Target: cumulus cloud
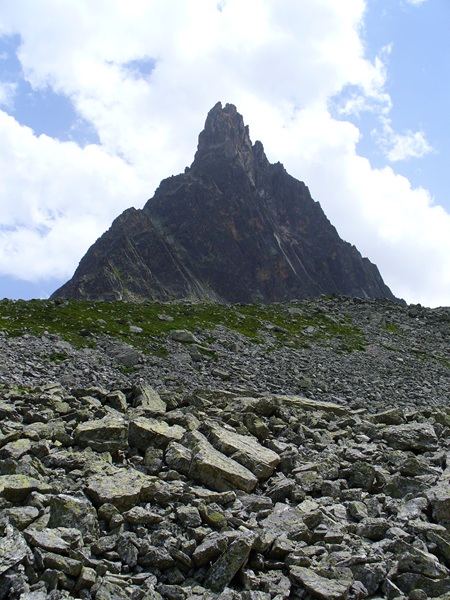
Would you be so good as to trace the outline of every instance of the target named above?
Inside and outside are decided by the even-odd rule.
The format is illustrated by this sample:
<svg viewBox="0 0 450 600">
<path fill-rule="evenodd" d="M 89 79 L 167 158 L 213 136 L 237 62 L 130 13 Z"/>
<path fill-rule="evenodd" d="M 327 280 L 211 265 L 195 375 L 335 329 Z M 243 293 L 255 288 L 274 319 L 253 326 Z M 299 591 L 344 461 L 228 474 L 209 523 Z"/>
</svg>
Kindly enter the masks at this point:
<svg viewBox="0 0 450 600">
<path fill-rule="evenodd" d="M 4 113 L 0 113 L 0 158 L 7 174 L 0 184 L 0 274 L 14 274 L 29 280 L 53 276 L 68 277 L 88 247 L 124 208 L 143 205 L 163 177 L 179 172 L 192 160 L 206 113 L 218 100 L 235 103 L 250 127 L 252 140 L 261 139 L 271 161 L 281 160 L 293 175 L 304 180 L 342 235 L 378 264 L 384 277 L 397 295 L 431 304 L 448 302 L 450 282 L 449 218 L 443 209 L 434 205 L 426 190 L 412 190 L 409 182 L 388 168 L 378 171 L 356 153 L 360 131 L 346 117 L 370 110 L 387 119 L 392 102 L 385 88 L 388 46 L 374 59 L 367 58 L 362 37 L 366 0 L 303 0 L 246 0 L 210 0 L 155 2 L 148 0 L 67 0 L 62 4 L 57 0 L 1 2 L 0 32 L 21 35 L 18 55 L 24 75 L 34 90 L 48 88 L 70 99 L 80 120 L 93 126 L 100 143 L 84 147 L 35 134 Z M 392 161 L 422 155 L 429 149 L 423 132 L 396 134 L 392 129 L 383 141 Z"/>
<path fill-rule="evenodd" d="M 16 91 L 16 84 L 9 82 L 0 82 L 0 106 L 7 107 L 11 107 L 13 104 Z"/>
<path fill-rule="evenodd" d="M 427 141 L 423 132 L 421 131 L 413 132 L 409 130 L 404 134 L 393 134 L 391 141 L 391 147 L 387 154 L 387 158 L 392 162 L 404 160 L 412 157 L 416 158 L 420 158 L 431 152 L 432 148 Z"/>
<path fill-rule="evenodd" d="M 391 125 L 390 120 L 386 118 L 382 118 L 382 132 L 374 131 L 373 134 L 377 139 L 380 146 L 383 150 L 387 158 L 390 162 L 394 162 L 406 160 L 410 158 L 420 158 L 430 153 L 433 149 L 427 140 L 423 131 L 418 131 L 414 132 L 410 130 L 403 134 L 394 131 Z"/>
<path fill-rule="evenodd" d="M 101 147 L 92 145 L 81 148 L 73 142 L 63 143 L 44 135 L 36 137 L 28 127 L 21 126 L 10 116 L 0 111 L 0 160 L 2 164 L 2 176 L 0 182 L 1 221 L 0 226 L 0 266 L 2 275 L 10 275 L 30 281 L 52 277 L 68 277 L 87 247 L 122 209 L 124 200 L 131 204 L 141 200 L 146 188 L 145 182 L 139 180 L 131 166 L 118 157 L 110 155 Z"/>
<path fill-rule="evenodd" d="M 392 103 L 389 94 L 385 91 L 384 87 L 387 76 L 387 67 L 390 54 L 392 50 L 392 44 L 388 44 L 381 48 L 370 67 L 365 85 L 346 85 L 341 93 L 329 103 L 335 108 L 338 115 L 342 117 L 357 116 L 357 117 L 366 112 L 376 113 L 380 118 L 385 119 L 392 107 Z"/>
</svg>

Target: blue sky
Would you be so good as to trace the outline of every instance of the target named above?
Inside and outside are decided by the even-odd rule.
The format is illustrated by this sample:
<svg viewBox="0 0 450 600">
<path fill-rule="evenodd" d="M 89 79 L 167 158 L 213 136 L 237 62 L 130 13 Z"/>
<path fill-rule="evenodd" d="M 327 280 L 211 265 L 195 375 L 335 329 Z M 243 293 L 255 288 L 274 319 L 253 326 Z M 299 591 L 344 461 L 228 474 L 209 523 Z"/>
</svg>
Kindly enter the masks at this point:
<svg viewBox="0 0 450 600">
<path fill-rule="evenodd" d="M 11 87 L 10 96 L 4 103 L 2 108 L 20 124 L 30 127 L 36 136 L 44 134 L 62 141 L 74 141 L 79 145 L 84 146 L 89 143 L 100 143 L 94 127 L 79 116 L 73 103 L 69 97 L 56 91 L 49 85 L 42 87 L 34 88 L 24 75 L 21 63 L 17 56 L 21 45 L 21 38 L 19 34 L 13 34 L 0 37 L 0 50 L 1 80 Z"/>
<path fill-rule="evenodd" d="M 128 0 L 39 0 L 0 0 L 0 159 L 3 166 L 0 183 L 0 298 L 46 297 L 70 277 L 87 249 L 125 208 L 143 206 L 163 178 L 182 171 L 192 161 L 207 112 L 218 100 L 235 104 L 249 126 L 252 140 L 262 140 L 270 161 L 282 161 L 290 173 L 305 182 L 343 238 L 353 243 L 376 264 L 395 295 L 430 306 L 450 305 L 450 209 L 449 184 L 450 144 L 446 123 L 450 94 L 449 40 L 446 29 L 450 20 L 450 3 L 446 0 L 285 0 L 196 0 Z"/>
<path fill-rule="evenodd" d="M 368 5 L 365 35 L 369 49 L 368 56 L 383 47 L 392 46 L 387 63 L 387 78 L 385 87 L 392 100 L 390 118 L 398 131 L 418 130 L 423 132 L 432 149 L 418 160 L 395 161 L 395 170 L 406 176 L 414 186 L 425 186 L 440 203 L 450 210 L 449 184 L 450 180 L 448 173 L 450 154 L 450 138 L 445 133 L 446 105 L 450 97 L 450 62 L 446 51 L 449 47 L 448 28 L 450 21 L 450 3 L 446 0 L 430 0 L 414 6 L 405 2 L 401 3 L 384 0 L 372 0 Z M 364 135 L 358 147 L 359 152 L 370 157 L 373 166 L 383 166 L 385 157 L 364 122 Z"/>
</svg>

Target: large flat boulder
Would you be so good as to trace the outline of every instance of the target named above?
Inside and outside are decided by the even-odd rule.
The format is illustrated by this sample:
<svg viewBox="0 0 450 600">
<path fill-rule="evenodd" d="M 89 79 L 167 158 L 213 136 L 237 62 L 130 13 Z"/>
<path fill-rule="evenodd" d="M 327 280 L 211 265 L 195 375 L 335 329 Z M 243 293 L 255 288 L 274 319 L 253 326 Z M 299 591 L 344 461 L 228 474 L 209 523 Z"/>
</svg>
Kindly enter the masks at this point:
<svg viewBox="0 0 450 600">
<path fill-rule="evenodd" d="M 302 584 L 307 591 L 315 598 L 326 600 L 346 600 L 353 582 L 353 578 L 345 573 L 339 579 L 323 577 L 310 568 L 295 566 L 291 566 L 290 571 L 292 578 Z"/>
<path fill-rule="evenodd" d="M 59 494 L 51 497 L 50 502 L 50 513 L 48 525 L 49 528 L 68 527 L 76 528 L 85 536 L 95 537 L 98 533 L 99 529 L 96 510 L 88 499 L 84 495 L 66 494 Z"/>
<path fill-rule="evenodd" d="M 97 507 L 106 503 L 111 504 L 122 511 L 131 509 L 142 502 L 150 502 L 164 505 L 169 502 L 178 500 L 184 494 L 185 488 L 184 484 L 178 481 L 170 482 L 163 481 L 157 477 L 146 475 L 137 470 L 117 469 L 115 473 L 107 475 L 96 474 L 88 479 L 85 492 Z"/>
<path fill-rule="evenodd" d="M 128 424 L 122 417 L 114 417 L 109 415 L 99 420 L 92 420 L 81 423 L 77 426 L 74 432 L 74 438 L 77 445 L 84 447 L 89 447 L 99 452 L 110 452 L 114 453 L 122 449 L 126 448 L 128 441 Z"/>
<path fill-rule="evenodd" d="M 429 423 L 421 423 L 416 422 L 405 424 L 388 426 L 383 432 L 383 437 L 389 446 L 397 450 L 410 450 L 416 452 L 423 452 L 432 451 L 436 449 L 438 445 L 438 440 L 433 426 Z"/>
<path fill-rule="evenodd" d="M 180 441 L 185 433 L 185 429 L 178 425 L 169 425 L 164 421 L 152 418 L 140 417 L 130 422 L 128 435 L 129 445 L 144 451 L 150 446 L 161 449 L 165 449 L 171 441 Z"/>
<path fill-rule="evenodd" d="M 31 554 L 23 536 L 19 532 L 15 532 L 0 539 L 0 575 L 23 560 L 27 554 Z"/>
<path fill-rule="evenodd" d="M 60 536 L 57 530 L 49 528 L 45 528 L 42 530 L 38 530 L 30 529 L 25 532 L 25 537 L 31 546 L 39 548 L 48 551 L 54 552 L 59 554 L 68 555 L 71 549 L 71 544 Z"/>
<path fill-rule="evenodd" d="M 110 503 L 122 510 L 127 510 L 138 504 L 141 500 L 141 492 L 146 480 L 146 476 L 139 472 L 120 469 L 115 474 L 103 476 L 97 475 L 88 479 L 86 488 L 86 492 L 95 504 L 99 506 L 105 503 Z"/>
<path fill-rule="evenodd" d="M 157 391 L 146 383 L 139 383 L 134 390 L 134 399 L 133 406 L 145 409 L 146 413 L 154 415 L 160 415 L 166 413 L 166 403 L 161 398 Z"/>
<path fill-rule="evenodd" d="M 205 424 L 204 430 L 209 440 L 215 448 L 247 468 L 260 480 L 270 477 L 280 461 L 280 456 L 275 452 L 262 446 L 253 436 L 246 435 L 242 435 L 213 423 Z"/>
<path fill-rule="evenodd" d="M 342 416 L 348 413 L 348 408 L 344 406 L 335 403 L 315 400 L 309 399 L 305 397 L 297 395 L 274 395 L 273 398 L 279 405 L 287 404 L 291 406 L 302 410 L 319 411 L 332 414 L 336 416 Z"/>
<path fill-rule="evenodd" d="M 193 431 L 186 434 L 183 438 L 183 444 L 187 446 L 191 451 L 192 455 L 189 471 L 189 476 L 195 480 L 199 481 L 211 489 L 218 491 L 222 491 L 239 489 L 250 493 L 256 487 L 258 480 L 256 476 L 249 470 L 234 460 L 228 457 L 213 447 L 204 435 L 197 431 Z"/>
<path fill-rule="evenodd" d="M 43 493 L 48 493 L 52 491 L 52 487 L 42 481 L 24 474 L 12 474 L 8 475 L 0 475 L 0 496 L 11 502 L 23 502 L 30 492 L 37 491 Z"/>
</svg>

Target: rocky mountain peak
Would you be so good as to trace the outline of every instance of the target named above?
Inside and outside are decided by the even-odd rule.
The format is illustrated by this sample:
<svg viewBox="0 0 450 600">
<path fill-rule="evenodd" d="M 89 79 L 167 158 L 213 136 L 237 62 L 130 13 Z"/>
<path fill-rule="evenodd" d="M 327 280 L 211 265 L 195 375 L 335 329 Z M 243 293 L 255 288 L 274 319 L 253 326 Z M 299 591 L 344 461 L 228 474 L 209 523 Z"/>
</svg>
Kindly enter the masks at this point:
<svg viewBox="0 0 450 600">
<path fill-rule="evenodd" d="M 191 168 L 184 173 L 163 180 L 154 195 L 141 210 L 129 209 L 116 219 L 110 229 L 95 243 L 82 260 L 72 279 L 54 293 L 54 297 L 82 298 L 110 300 L 167 300 L 183 298 L 224 302 L 279 302 L 334 293 L 366 298 L 394 298 L 375 266 L 352 245 L 342 240 L 325 215 L 319 203 L 313 200 L 306 185 L 288 174 L 280 163 L 270 164 L 261 143 L 252 144 L 248 127 L 234 105 L 219 102 L 209 112 Z"/>
<path fill-rule="evenodd" d="M 254 182 L 255 161 L 254 150 L 250 139 L 249 128 L 244 123 L 243 117 L 238 113 L 235 105 L 227 103 L 224 108 L 219 101 L 209 112 L 206 120 L 204 129 L 199 136 L 198 148 L 191 169 L 199 170 L 208 175 L 214 180 L 226 185 L 235 172 L 240 169 Z"/>
<path fill-rule="evenodd" d="M 199 136 L 198 150 L 196 154 L 195 161 L 201 161 L 205 155 L 213 153 L 218 153 L 227 158 L 233 158 L 238 154 L 243 152 L 252 153 L 252 145 L 250 139 L 248 126 L 244 125 L 243 117 L 237 111 L 236 106 L 227 103 L 223 109 L 220 101 L 210 110 L 207 116 L 204 129 Z"/>
</svg>

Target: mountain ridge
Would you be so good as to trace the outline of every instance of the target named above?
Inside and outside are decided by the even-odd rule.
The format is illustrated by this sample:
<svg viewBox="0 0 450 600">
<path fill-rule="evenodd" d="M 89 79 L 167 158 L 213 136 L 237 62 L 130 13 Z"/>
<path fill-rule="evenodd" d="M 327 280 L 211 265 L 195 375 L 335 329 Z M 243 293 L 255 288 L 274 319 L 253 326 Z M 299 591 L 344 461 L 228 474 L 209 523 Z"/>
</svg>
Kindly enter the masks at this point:
<svg viewBox="0 0 450 600">
<path fill-rule="evenodd" d="M 262 142 L 251 143 L 248 127 L 234 105 L 218 102 L 208 114 L 192 165 L 181 174 L 164 179 L 142 209 L 126 209 L 113 223 L 111 227 L 86 253 L 71 280 L 55 291 L 52 297 L 85 298 L 101 300 L 169 300 L 183 298 L 224 302 L 275 302 L 335 293 L 358 297 L 396 299 L 384 282 L 377 268 L 352 245 L 342 240 L 305 184 L 289 175 L 281 163 L 271 164 L 266 157 Z"/>
</svg>

